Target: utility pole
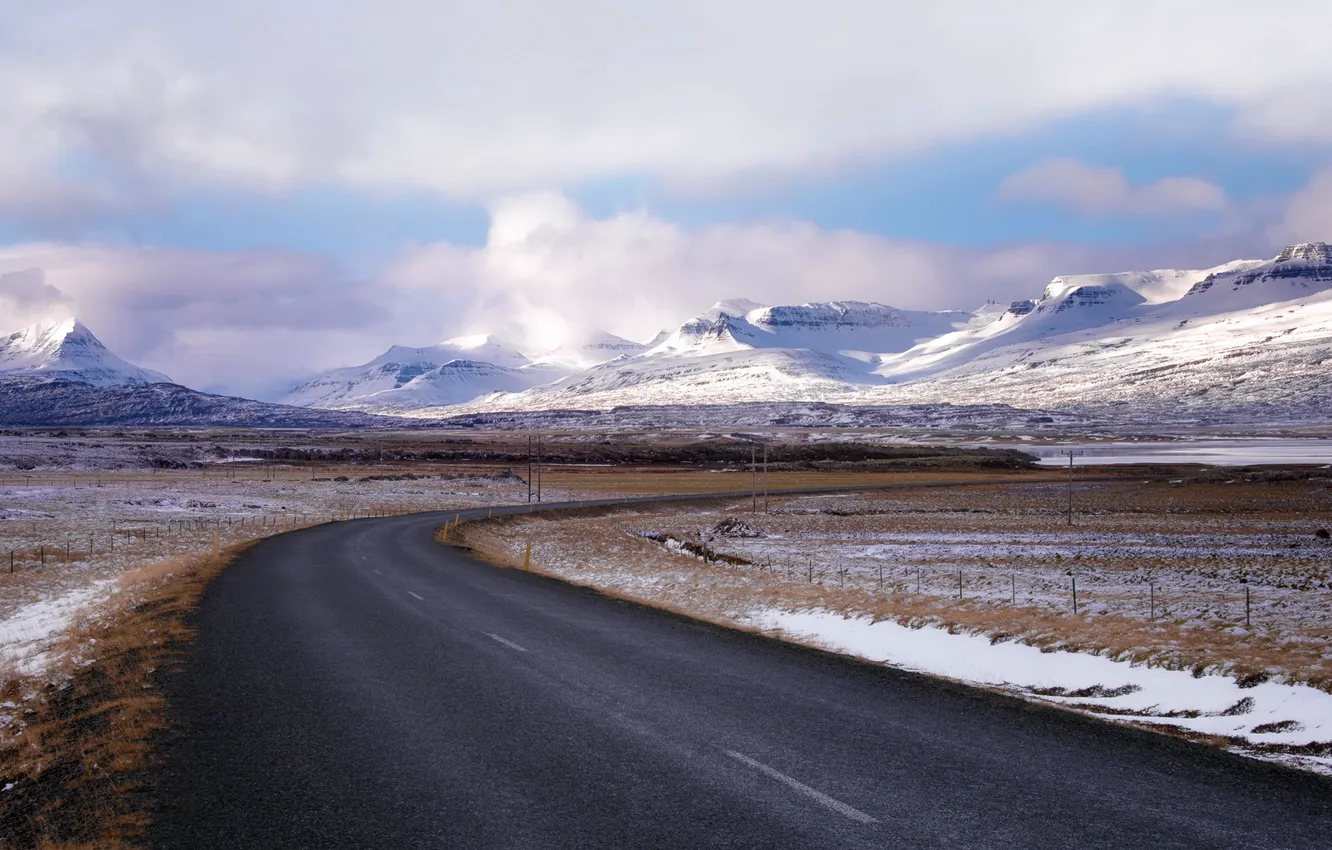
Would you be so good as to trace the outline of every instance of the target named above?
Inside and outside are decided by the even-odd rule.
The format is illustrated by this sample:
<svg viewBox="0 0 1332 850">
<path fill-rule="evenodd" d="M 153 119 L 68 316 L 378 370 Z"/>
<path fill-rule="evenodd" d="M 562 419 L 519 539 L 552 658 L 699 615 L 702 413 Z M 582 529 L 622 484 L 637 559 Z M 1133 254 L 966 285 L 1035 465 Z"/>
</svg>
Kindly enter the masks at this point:
<svg viewBox="0 0 1332 850">
<path fill-rule="evenodd" d="M 1062 450 L 1060 454 L 1068 456 L 1069 460 L 1069 474 L 1067 494 L 1067 520 L 1070 527 L 1073 523 L 1073 494 L 1074 458 L 1086 454 L 1081 450 Z"/>
<path fill-rule="evenodd" d="M 756 448 L 751 445 L 751 512 L 757 512 L 757 463 Z"/>
<path fill-rule="evenodd" d="M 532 500 L 532 476 L 533 466 L 532 443 L 532 438 L 530 434 L 527 439 L 528 447 L 527 474 L 527 501 L 530 506 Z"/>
<path fill-rule="evenodd" d="M 764 483 L 764 512 L 768 514 L 769 485 L 768 468 L 768 447 L 765 443 L 763 453 L 764 475 L 763 481 Z"/>
</svg>

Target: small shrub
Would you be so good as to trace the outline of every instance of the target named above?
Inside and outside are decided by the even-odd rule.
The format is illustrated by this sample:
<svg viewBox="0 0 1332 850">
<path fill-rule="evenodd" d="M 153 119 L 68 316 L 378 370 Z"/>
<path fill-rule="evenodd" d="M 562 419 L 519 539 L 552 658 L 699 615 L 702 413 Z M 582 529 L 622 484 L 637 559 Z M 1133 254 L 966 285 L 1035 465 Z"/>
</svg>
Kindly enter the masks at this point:
<svg viewBox="0 0 1332 850">
<path fill-rule="evenodd" d="M 713 527 L 713 533 L 726 537 L 745 538 L 757 538 L 763 536 L 762 532 L 749 523 L 739 518 L 731 517 L 722 520 Z"/>
<path fill-rule="evenodd" d="M 1302 731 L 1304 727 L 1298 721 L 1290 720 L 1261 724 L 1253 728 L 1251 732 L 1256 734 L 1295 732 Z"/>
<path fill-rule="evenodd" d="M 1252 712 L 1256 701 L 1251 697 L 1245 697 L 1220 713 L 1220 716 L 1230 717 L 1243 715 Z"/>
</svg>

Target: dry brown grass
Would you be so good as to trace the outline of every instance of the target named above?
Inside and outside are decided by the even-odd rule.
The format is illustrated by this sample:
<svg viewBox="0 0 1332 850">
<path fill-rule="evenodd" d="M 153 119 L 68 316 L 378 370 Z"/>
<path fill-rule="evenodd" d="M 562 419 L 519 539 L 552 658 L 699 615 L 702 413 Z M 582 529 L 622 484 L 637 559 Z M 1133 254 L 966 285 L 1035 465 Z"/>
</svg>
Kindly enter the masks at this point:
<svg viewBox="0 0 1332 850">
<path fill-rule="evenodd" d="M 209 581 L 248 546 L 248 542 L 228 548 L 219 554 L 182 557 L 146 566 L 123 576 L 120 596 L 99 613 L 95 612 L 70 635 L 65 649 L 68 673 L 58 684 L 46 684 L 31 692 L 36 683 L 9 678 L 2 687 L 7 699 L 21 699 L 17 720 L 8 731 L 12 736 L 0 750 L 0 785 L 13 785 L 0 798 L 0 847 L 116 848 L 133 846 L 146 829 L 146 771 L 152 760 L 151 736 L 165 724 L 164 699 L 156 690 L 156 674 L 169 664 L 192 634 L 184 619 Z"/>
<path fill-rule="evenodd" d="M 1225 672 L 1245 681 L 1273 677 L 1332 690 L 1332 655 L 1326 652 L 1326 636 L 1309 633 L 1317 624 L 1272 619 L 1261 629 L 1236 629 L 1232 619 L 1203 624 L 1167 617 L 1130 616 L 1112 611 L 1076 614 L 1044 604 L 1009 604 L 1008 600 L 962 598 L 927 587 L 923 595 L 890 580 L 886 592 L 850 579 L 841 587 L 837 573 L 820 564 L 810 584 L 801 565 L 782 564 L 770 569 L 716 565 L 670 553 L 635 533 L 646 528 L 669 532 L 699 526 L 700 505 L 650 508 L 633 507 L 555 516 L 519 516 L 466 524 L 449 535 L 452 543 L 469 546 L 497 564 L 518 566 L 527 540 L 533 542 L 532 569 L 640 602 L 729 625 L 743 623 L 743 613 L 767 608 L 814 609 L 987 635 L 995 641 L 1013 638 L 1038 647 L 1096 653 L 1118 659 L 1202 672 Z M 1306 484 L 1234 487 L 1208 485 L 1187 490 L 1157 485 L 1134 485 L 1131 499 L 1111 488 L 1078 496 L 1102 528 L 1122 522 L 1128 535 L 1164 514 L 1173 527 L 1220 519 L 1237 532 L 1288 518 L 1305 526 L 1310 520 Z M 872 510 L 893 501 L 892 529 L 939 527 L 953 511 L 982 531 L 1010 524 L 1048 523 L 1049 508 L 1027 512 L 1015 495 L 1002 487 L 977 490 L 946 489 L 891 492 L 858 497 L 857 503 Z M 785 514 L 766 521 L 811 532 L 819 540 L 838 536 L 837 525 L 863 521 L 863 517 Z M 1288 608 L 1264 609 L 1264 618 L 1288 617 Z M 1106 596 L 1083 588 L 1084 605 Z M 747 501 L 730 505 L 740 513 L 748 507 Z M 1244 611 L 1241 589 L 1236 610 Z"/>
<path fill-rule="evenodd" d="M 704 471 L 691 467 L 615 467 L 569 466 L 549 468 L 542 476 L 543 487 L 565 491 L 647 496 L 659 495 L 748 492 L 756 481 L 749 471 Z M 978 478 L 976 471 L 942 472 L 912 471 L 874 472 L 842 471 L 783 471 L 769 474 L 769 490 L 868 486 L 914 483 L 956 483 Z M 1032 472 L 988 473 L 985 478 L 993 480 L 1031 480 L 1049 476 Z M 757 480 L 757 491 L 762 499 L 763 479 L 761 473 Z"/>
</svg>

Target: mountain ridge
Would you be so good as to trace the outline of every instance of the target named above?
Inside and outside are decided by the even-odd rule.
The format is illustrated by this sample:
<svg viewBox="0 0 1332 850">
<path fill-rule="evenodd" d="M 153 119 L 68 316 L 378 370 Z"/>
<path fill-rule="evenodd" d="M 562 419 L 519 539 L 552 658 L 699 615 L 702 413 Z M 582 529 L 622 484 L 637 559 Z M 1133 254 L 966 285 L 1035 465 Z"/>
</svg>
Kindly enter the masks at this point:
<svg viewBox="0 0 1332 850">
<path fill-rule="evenodd" d="M 952 320 L 948 331 L 892 350 L 853 350 L 839 340 L 812 350 L 767 344 L 759 314 L 783 318 L 786 310 L 760 306 L 738 317 L 717 306 L 687 322 L 644 356 L 596 367 L 577 377 L 519 393 L 487 396 L 452 409 L 420 411 L 429 415 L 506 410 L 544 410 L 656 403 L 733 403 L 804 400 L 848 404 L 948 403 L 1009 403 L 1023 407 L 1084 408 L 1112 403 L 1149 405 L 1168 413 L 1172 404 L 1191 411 L 1277 405 L 1295 391 L 1305 412 L 1325 403 L 1332 410 L 1332 254 L 1324 243 L 1303 243 L 1287 247 L 1271 260 L 1238 260 L 1201 270 L 1172 269 L 1055 277 L 1036 299 L 1016 301 L 1000 313 L 994 306 L 967 314 L 929 313 Z M 1271 335 L 1265 326 L 1283 316 L 1297 316 L 1296 324 Z M 851 302 L 820 302 L 807 316 Z M 817 351 L 827 357 L 797 356 L 796 351 Z"/>
<path fill-rule="evenodd" d="M 68 316 L 54 320 L 40 321 L 0 337 L 0 377 L 22 375 L 77 381 L 100 387 L 119 385 L 143 385 L 172 382 L 168 375 L 131 364 L 115 355 L 75 316 Z"/>
<path fill-rule="evenodd" d="M 836 300 L 770 305 L 738 298 L 722 300 L 644 344 L 596 330 L 533 358 L 491 335 L 461 336 L 424 348 L 394 345 L 365 364 L 329 370 L 295 386 L 285 399 L 290 409 L 347 411 L 424 419 L 507 412 L 812 403 L 850 406 L 980 404 L 1067 411 L 1129 407 L 1161 416 L 1211 417 L 1288 410 L 1303 419 L 1332 416 L 1332 249 L 1323 242 L 1289 245 L 1271 259 L 1234 261 L 1199 270 L 1169 269 L 1055 276 L 1036 297 L 1000 304 L 990 301 L 973 311 L 910 311 L 872 301 Z M 125 362 L 113 354 L 78 320 L 68 319 L 0 337 L 0 385 L 21 380 L 28 399 L 42 382 L 59 382 L 68 396 L 79 386 L 117 390 L 125 404 L 149 404 L 153 394 L 129 392 L 136 387 L 169 385 L 169 377 Z M 223 402 L 188 401 L 177 390 L 161 391 L 162 400 L 180 410 L 214 407 L 206 415 L 226 421 Z M 293 414 L 251 410 L 246 415 L 280 420 Z"/>
</svg>

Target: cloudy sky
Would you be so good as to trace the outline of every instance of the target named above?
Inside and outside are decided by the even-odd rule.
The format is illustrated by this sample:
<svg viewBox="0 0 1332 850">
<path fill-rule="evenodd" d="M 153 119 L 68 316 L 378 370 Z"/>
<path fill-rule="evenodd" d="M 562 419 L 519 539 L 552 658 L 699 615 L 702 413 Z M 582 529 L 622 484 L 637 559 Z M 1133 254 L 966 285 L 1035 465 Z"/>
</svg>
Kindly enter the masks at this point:
<svg viewBox="0 0 1332 850">
<path fill-rule="evenodd" d="M 728 296 L 774 303 L 857 297 L 909 308 L 966 308 L 1035 295 L 1053 274 L 1217 264 L 1238 257 L 1269 256 L 1288 241 L 1332 238 L 1332 8 L 1323 0 L 1018 1 L 958 0 L 676 0 L 666 3 L 554 0 L 182 3 L 168 0 L 9 0 L 0 16 L 0 331 L 52 314 L 76 312 L 119 354 L 200 388 L 264 395 L 315 369 L 364 361 L 392 343 L 426 345 L 460 333 L 495 330 L 531 354 L 595 327 L 642 339 Z"/>
</svg>

